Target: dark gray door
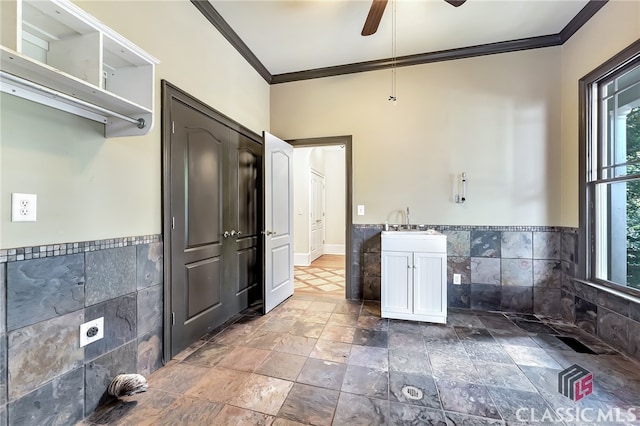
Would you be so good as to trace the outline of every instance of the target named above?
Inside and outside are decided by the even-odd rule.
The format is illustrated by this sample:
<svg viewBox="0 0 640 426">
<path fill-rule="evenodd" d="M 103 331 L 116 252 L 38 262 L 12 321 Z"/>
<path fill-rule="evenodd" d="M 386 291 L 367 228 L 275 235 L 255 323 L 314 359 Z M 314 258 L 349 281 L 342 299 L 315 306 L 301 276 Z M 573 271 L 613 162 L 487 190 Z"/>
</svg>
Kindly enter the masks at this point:
<svg viewBox="0 0 640 426">
<path fill-rule="evenodd" d="M 227 201 L 225 205 L 225 229 L 230 233 L 225 242 L 225 253 L 229 261 L 225 281 L 233 284 L 233 290 L 229 295 L 229 306 L 231 315 L 236 313 L 261 300 L 262 293 L 260 276 L 261 266 L 259 262 L 261 258 L 260 229 L 259 217 L 261 198 L 258 192 L 258 183 L 261 177 L 262 146 L 249 138 L 237 132 L 232 131 L 230 137 L 227 182 Z"/>
<path fill-rule="evenodd" d="M 224 296 L 231 288 L 225 289 L 225 264 L 223 219 L 226 151 L 229 143 L 230 129 L 202 112 L 174 98 L 171 102 L 172 135 L 170 145 L 172 235 L 171 242 L 171 306 L 174 318 L 171 334 L 171 356 L 175 355 L 227 318 L 231 308 L 226 306 L 228 298 Z"/>
</svg>

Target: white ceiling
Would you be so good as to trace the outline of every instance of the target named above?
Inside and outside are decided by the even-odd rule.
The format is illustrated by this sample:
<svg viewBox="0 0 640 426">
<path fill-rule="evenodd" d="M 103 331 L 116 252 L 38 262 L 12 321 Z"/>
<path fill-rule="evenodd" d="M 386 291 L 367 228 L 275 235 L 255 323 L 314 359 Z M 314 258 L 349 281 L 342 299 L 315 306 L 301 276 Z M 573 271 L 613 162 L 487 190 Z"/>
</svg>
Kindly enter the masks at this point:
<svg viewBox="0 0 640 426">
<path fill-rule="evenodd" d="M 209 0 L 213 6 L 272 75 L 388 58 L 392 58 L 392 0 L 388 4 L 376 34 L 364 38 L 360 34 L 371 4 L 369 0 Z M 396 23 L 397 57 L 559 33 L 586 4 L 589 0 L 469 0 L 457 9 L 443 0 L 396 0 Z"/>
</svg>

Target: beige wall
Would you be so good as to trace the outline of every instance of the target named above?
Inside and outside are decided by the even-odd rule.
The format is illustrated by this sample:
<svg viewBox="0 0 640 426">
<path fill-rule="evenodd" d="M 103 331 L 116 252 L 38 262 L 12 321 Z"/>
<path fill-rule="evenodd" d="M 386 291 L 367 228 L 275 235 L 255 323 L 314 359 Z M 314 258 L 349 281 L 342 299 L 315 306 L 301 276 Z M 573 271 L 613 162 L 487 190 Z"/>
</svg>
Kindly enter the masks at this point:
<svg viewBox="0 0 640 426">
<path fill-rule="evenodd" d="M 617 53 L 640 38 L 640 1 L 621 1 L 610 1 L 578 32 L 562 46 L 562 171 L 561 177 L 562 196 L 562 218 L 561 225 L 577 227 L 579 215 L 578 168 L 578 80 L 605 62 Z"/>
<path fill-rule="evenodd" d="M 401 68 L 397 70 L 397 105 L 393 106 L 386 100 L 390 93 L 391 72 L 386 70 L 275 85 L 271 89 L 271 128 L 273 133 L 284 139 L 344 135 L 353 135 L 354 206 L 364 203 L 367 215 L 359 216 L 353 211 L 354 223 L 397 223 L 404 219 L 401 213 L 409 205 L 413 223 L 482 225 L 558 225 L 561 219 L 560 162 L 560 79 L 561 49 L 557 47 Z M 463 171 L 468 173 L 468 202 L 463 205 L 454 204 L 455 176 Z"/>
<path fill-rule="evenodd" d="M 269 128 L 269 86 L 224 39 L 190 2 L 166 1 L 90 1 L 76 3 L 81 7 L 161 61 L 156 70 L 156 110 L 154 127 L 147 136 L 140 137 L 103 139 L 101 126 L 91 121 L 6 95 L 0 96 L 0 248 L 161 233 L 161 181 L 160 80 L 165 79 L 258 133 Z M 38 193 L 38 221 L 34 223 L 10 223 L 10 192 Z"/>
<path fill-rule="evenodd" d="M 326 149 L 324 154 L 325 162 L 325 183 L 326 189 L 325 193 L 326 213 L 325 221 L 326 225 L 325 238 L 325 244 L 332 245 L 345 245 L 345 178 L 346 174 L 345 167 L 345 149 L 335 148 Z"/>
</svg>

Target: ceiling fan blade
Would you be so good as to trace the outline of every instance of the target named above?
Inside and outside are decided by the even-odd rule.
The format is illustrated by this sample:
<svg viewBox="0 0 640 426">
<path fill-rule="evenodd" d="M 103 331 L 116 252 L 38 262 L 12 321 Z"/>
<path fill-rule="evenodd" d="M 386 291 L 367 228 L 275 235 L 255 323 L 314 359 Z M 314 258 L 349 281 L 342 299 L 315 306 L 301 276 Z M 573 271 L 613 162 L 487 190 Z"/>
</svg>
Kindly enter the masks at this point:
<svg viewBox="0 0 640 426">
<path fill-rule="evenodd" d="M 448 3 L 454 6 L 454 7 L 458 7 L 465 3 L 466 0 L 444 0 Z"/>
<path fill-rule="evenodd" d="M 366 36 L 374 34 L 377 30 L 386 6 L 388 1 L 389 0 L 373 0 L 372 4 L 366 19 L 361 35 Z"/>
</svg>

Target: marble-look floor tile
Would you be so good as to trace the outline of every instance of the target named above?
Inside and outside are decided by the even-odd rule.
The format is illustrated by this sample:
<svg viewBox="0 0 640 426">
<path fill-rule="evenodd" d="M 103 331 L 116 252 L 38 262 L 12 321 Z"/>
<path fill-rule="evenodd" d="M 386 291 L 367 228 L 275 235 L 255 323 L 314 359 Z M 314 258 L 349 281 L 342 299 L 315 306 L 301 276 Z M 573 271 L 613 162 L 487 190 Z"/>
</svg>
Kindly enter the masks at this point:
<svg viewBox="0 0 640 426">
<path fill-rule="evenodd" d="M 309 355 L 309 357 L 335 362 L 346 363 L 351 352 L 352 348 L 351 344 L 326 340 L 318 339 L 313 349 Z"/>
<path fill-rule="evenodd" d="M 244 339 L 241 343 L 242 346 L 250 347 L 260 349 L 270 350 L 278 344 L 284 335 L 284 333 L 275 332 L 267 331 L 260 329 L 250 334 L 245 336 Z"/>
<path fill-rule="evenodd" d="M 328 312 L 330 313 L 334 311 L 336 307 L 335 303 L 324 302 L 318 301 L 313 301 L 307 309 L 308 312 L 318 311 L 321 312 Z"/>
<path fill-rule="evenodd" d="M 325 388 L 340 390 L 343 381 L 347 366 L 343 363 L 339 363 L 330 361 L 312 358 L 308 358 L 299 375 L 298 374 L 297 382 L 320 387 Z"/>
<path fill-rule="evenodd" d="M 445 411 L 445 415 L 448 426 L 501 426 L 505 424 L 502 420 L 473 416 L 459 413 Z"/>
<path fill-rule="evenodd" d="M 442 379 L 448 379 L 467 382 L 481 383 L 478 373 L 472 361 L 468 358 L 457 357 L 435 354 L 430 356 L 431 363 L 434 377 Z"/>
<path fill-rule="evenodd" d="M 322 425 L 330 425 L 336 408 L 339 396 L 339 392 L 334 390 L 319 388 L 312 386 L 295 383 L 278 414 L 279 417 L 307 424 Z"/>
<path fill-rule="evenodd" d="M 387 348 L 388 344 L 388 331 L 378 331 L 358 328 L 354 334 L 353 343 L 354 345 L 369 346 Z"/>
<path fill-rule="evenodd" d="M 256 329 L 254 326 L 247 324 L 233 324 L 222 331 L 211 338 L 210 341 L 223 345 L 236 346 L 245 340 L 246 335 L 253 333 Z"/>
<path fill-rule="evenodd" d="M 459 357 L 468 358 L 468 355 L 462 343 L 458 342 L 425 342 L 426 349 L 429 356 L 433 355 L 452 356 Z"/>
<path fill-rule="evenodd" d="M 243 388 L 245 383 L 251 375 L 251 373 L 244 371 L 233 370 L 219 367 L 214 367 L 203 377 L 185 393 L 186 395 L 207 400 L 214 402 L 225 402 L 234 397 Z"/>
<path fill-rule="evenodd" d="M 228 403 L 235 406 L 272 415 L 276 415 L 279 411 L 282 405 L 293 385 L 292 382 L 270 377 L 260 375 L 254 373 L 246 380 L 239 391 L 234 397 L 228 400 Z"/>
<path fill-rule="evenodd" d="M 473 314 L 461 312 L 449 311 L 447 318 L 447 325 L 452 327 L 457 326 L 471 328 L 486 328 L 482 322 L 479 317 Z"/>
<path fill-rule="evenodd" d="M 453 327 L 448 327 L 444 325 L 430 325 L 425 325 L 422 329 L 423 339 L 427 344 L 430 342 L 445 342 L 450 341 L 455 342 L 459 341 L 458 337 Z"/>
<path fill-rule="evenodd" d="M 219 413 L 211 424 L 218 425 L 241 425 L 264 426 L 272 425 L 273 417 L 268 415 L 252 411 L 229 405 L 225 405 L 223 409 Z"/>
<path fill-rule="evenodd" d="M 531 333 L 535 333 L 558 334 L 557 331 L 548 325 L 543 323 L 534 321 L 518 320 L 517 319 L 513 321 L 518 327 L 527 332 Z"/>
<path fill-rule="evenodd" d="M 561 366 L 544 350 L 540 348 L 527 347 L 519 346 L 503 345 L 504 350 L 509 354 L 516 364 L 521 365 L 525 365 L 561 369 Z"/>
<path fill-rule="evenodd" d="M 431 425 L 444 426 L 447 424 L 444 414 L 442 410 L 407 404 L 396 402 L 390 402 L 389 407 L 389 416 L 390 420 L 389 424 L 398 425 Z"/>
<path fill-rule="evenodd" d="M 305 310 L 301 309 L 287 308 L 282 308 L 277 310 L 274 314 L 277 318 L 284 320 L 296 320 L 304 314 Z"/>
<path fill-rule="evenodd" d="M 291 299 L 285 302 L 285 306 L 288 308 L 295 309 L 301 309 L 305 310 L 311 305 L 312 301 L 308 300 L 301 300 Z"/>
<path fill-rule="evenodd" d="M 370 301 L 364 301 L 364 302 L 361 309 L 360 315 L 381 317 L 381 307 L 380 302 Z"/>
<path fill-rule="evenodd" d="M 305 424 L 297 422 L 292 420 L 281 418 L 276 418 L 272 424 L 270 425 L 273 426 L 305 426 Z"/>
<path fill-rule="evenodd" d="M 430 408 L 438 409 L 442 408 L 438 394 L 435 381 L 433 377 L 425 375 L 412 374 L 395 372 L 389 372 L 389 397 L 390 401 L 394 401 L 401 402 L 413 405 L 418 405 Z M 402 390 L 407 386 L 411 386 L 419 389 L 422 393 L 421 399 L 413 399 L 406 396 Z"/>
<path fill-rule="evenodd" d="M 335 313 L 350 314 L 354 314 L 358 315 L 360 312 L 362 303 L 359 301 L 354 301 L 346 300 L 345 303 L 339 303 L 336 307 L 333 312 Z"/>
<path fill-rule="evenodd" d="M 497 408 L 492 399 L 488 389 L 482 385 L 456 381 L 447 379 L 437 379 L 436 382 L 444 410 L 451 411 L 491 418 L 499 419 L 501 418 Z"/>
<path fill-rule="evenodd" d="M 411 352 L 424 353 L 426 349 L 424 339 L 421 330 L 417 333 L 410 333 L 395 331 L 393 329 L 389 331 L 388 340 L 388 346 L 390 347 L 403 348 L 404 351 Z"/>
<path fill-rule="evenodd" d="M 359 315 L 357 322 L 357 328 L 372 330 L 381 331 L 388 331 L 389 327 L 389 320 L 385 318 L 381 318 L 373 316 L 367 315 Z"/>
<path fill-rule="evenodd" d="M 180 396 L 176 394 L 154 389 L 148 389 L 145 393 L 137 394 L 132 397 L 123 397 L 100 406 L 88 417 L 84 421 L 89 425 L 139 425 L 148 426 L 159 424 L 164 411 L 174 403 Z"/>
<path fill-rule="evenodd" d="M 277 317 L 273 317 L 267 321 L 258 328 L 262 331 L 268 331 L 272 332 L 285 333 L 289 331 L 293 327 L 297 320 L 291 319 L 281 319 Z"/>
<path fill-rule="evenodd" d="M 351 344 L 352 343 L 356 328 L 350 327 L 346 327 L 338 326 L 326 325 L 318 339 L 327 340 Z M 376 318 L 374 317 L 367 317 L 370 318 Z"/>
<path fill-rule="evenodd" d="M 251 372 L 253 372 L 265 359 L 269 355 L 270 351 L 261 349 L 238 346 L 228 353 L 217 365 L 220 367 Z"/>
<path fill-rule="evenodd" d="M 313 323 L 302 321 L 297 321 L 294 325 L 289 331 L 289 334 L 294 334 L 292 335 L 314 338 L 319 338 L 322 333 L 325 326 L 324 324 L 317 323 Z"/>
<path fill-rule="evenodd" d="M 287 333 L 274 348 L 273 350 L 302 356 L 309 356 L 317 341 L 315 338 L 300 336 L 295 336 Z"/>
<path fill-rule="evenodd" d="M 317 311 L 307 312 L 299 319 L 305 322 L 317 323 L 322 324 L 326 324 L 329 320 L 332 314 L 328 312 L 323 312 Z"/>
<path fill-rule="evenodd" d="M 430 375 L 432 374 L 432 370 L 428 354 L 426 353 L 409 353 L 400 348 L 393 350 L 389 350 L 389 371 L 408 373 Z"/>
<path fill-rule="evenodd" d="M 207 342 L 201 347 L 186 358 L 185 358 L 184 362 L 191 363 L 208 367 L 213 367 L 219 363 L 223 359 L 224 359 L 233 348 L 229 346 L 226 346 L 211 342 Z"/>
<path fill-rule="evenodd" d="M 490 315 L 492 316 L 487 315 L 485 316 L 478 316 L 478 317 L 486 329 L 503 330 L 519 330 L 517 326 L 511 321 L 502 315 Z"/>
<path fill-rule="evenodd" d="M 148 379 L 149 388 L 157 389 L 180 394 L 188 390 L 205 376 L 210 370 L 206 367 L 194 364 L 171 361 L 162 368 L 154 372 Z"/>
<path fill-rule="evenodd" d="M 384 400 L 369 398 L 363 396 L 346 393 L 341 393 L 338 402 L 332 426 L 345 426 L 360 425 L 364 426 L 385 425 L 390 424 L 389 413 L 389 402 Z"/>
<path fill-rule="evenodd" d="M 505 330 L 493 329 L 489 330 L 491 334 L 496 342 L 502 345 L 521 346 L 538 348 L 538 344 L 530 337 L 528 333 L 523 330 L 517 328 L 515 329 L 509 329 Z"/>
<path fill-rule="evenodd" d="M 158 425 L 196 424 L 215 424 L 217 420 L 214 420 L 223 408 L 223 404 L 204 400 L 186 396 L 183 396 L 176 400 L 155 420 L 153 424 Z M 136 424 L 132 422 L 128 424 Z M 130 422 L 132 419 L 128 419 Z"/>
<path fill-rule="evenodd" d="M 339 326 L 352 327 L 356 327 L 358 320 L 358 316 L 351 314 L 346 314 L 332 313 L 327 323 L 328 325 Z"/>
<path fill-rule="evenodd" d="M 259 374 L 291 381 L 295 381 L 298 375 L 307 359 L 306 357 L 280 352 L 273 351 L 268 355 L 260 366 L 254 371 Z"/>
<path fill-rule="evenodd" d="M 489 386 L 535 392 L 536 389 L 524 373 L 514 364 L 509 364 L 485 362 L 481 360 L 478 360 L 474 362 L 482 384 Z"/>
<path fill-rule="evenodd" d="M 388 399 L 388 389 L 389 381 L 387 372 L 383 372 L 375 369 L 353 365 L 348 365 L 345 374 L 341 389 L 342 391 L 374 398 L 383 399 Z"/>
<path fill-rule="evenodd" d="M 459 327 L 454 327 L 460 341 L 470 341 L 490 343 L 496 343 L 492 336 L 490 332 L 486 329 L 481 328 L 477 328 Z"/>
<path fill-rule="evenodd" d="M 389 329 L 392 333 L 416 334 L 422 334 L 422 331 L 426 324 L 421 322 L 403 320 L 389 319 Z"/>
<path fill-rule="evenodd" d="M 567 345 L 561 340 L 554 335 L 548 334 L 538 334 L 540 335 L 531 336 L 531 339 L 535 341 L 540 347 L 544 349 L 561 350 L 567 350 L 571 351 L 574 350 Z"/>
<path fill-rule="evenodd" d="M 385 348 L 370 347 L 353 345 L 348 359 L 346 364 L 368 367 L 383 371 L 388 371 L 388 350 Z"/>
<path fill-rule="evenodd" d="M 501 415 L 508 423 L 513 422 L 533 423 L 544 415 L 547 415 L 551 418 L 544 417 L 549 421 L 560 420 L 558 418 L 542 396 L 536 392 L 532 392 L 519 390 L 487 387 L 489 390 Z M 526 407 L 526 410 L 521 410 L 522 407 Z"/>
<path fill-rule="evenodd" d="M 513 361 L 511 358 L 498 343 L 489 343 L 470 341 L 464 341 L 463 345 L 469 357 L 473 361 L 478 361 L 513 364 Z"/>
</svg>

